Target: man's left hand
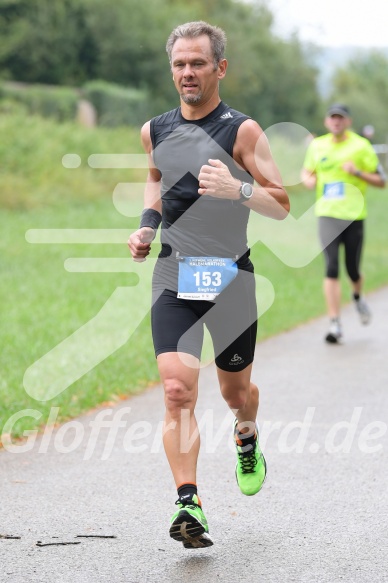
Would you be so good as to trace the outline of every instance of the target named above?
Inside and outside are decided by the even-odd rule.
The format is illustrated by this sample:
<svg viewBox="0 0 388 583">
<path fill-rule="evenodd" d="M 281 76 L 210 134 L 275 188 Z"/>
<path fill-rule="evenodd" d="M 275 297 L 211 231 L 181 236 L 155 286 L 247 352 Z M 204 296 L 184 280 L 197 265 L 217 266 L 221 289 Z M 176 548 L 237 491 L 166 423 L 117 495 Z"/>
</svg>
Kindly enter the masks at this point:
<svg viewBox="0 0 388 583">
<path fill-rule="evenodd" d="M 353 161 L 348 161 L 343 164 L 342 169 L 346 172 L 352 175 L 355 175 L 357 171 L 358 170 Z"/>
</svg>

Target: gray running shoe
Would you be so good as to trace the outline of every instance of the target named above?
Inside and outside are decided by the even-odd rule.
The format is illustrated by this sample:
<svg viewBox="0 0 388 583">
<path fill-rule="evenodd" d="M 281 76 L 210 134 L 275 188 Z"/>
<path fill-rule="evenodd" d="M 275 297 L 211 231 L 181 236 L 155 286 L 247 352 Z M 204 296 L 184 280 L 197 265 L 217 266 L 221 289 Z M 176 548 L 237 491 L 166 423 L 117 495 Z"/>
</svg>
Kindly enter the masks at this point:
<svg viewBox="0 0 388 583">
<path fill-rule="evenodd" d="M 357 312 L 358 312 L 360 318 L 361 324 L 365 325 L 369 324 L 371 319 L 371 313 L 369 308 L 367 304 L 363 298 L 359 298 L 358 300 L 354 300 Z"/>
<path fill-rule="evenodd" d="M 332 344 L 340 344 L 342 341 L 342 332 L 340 323 L 337 319 L 335 320 L 331 320 L 330 324 L 329 331 L 325 338 L 326 342 Z"/>
</svg>

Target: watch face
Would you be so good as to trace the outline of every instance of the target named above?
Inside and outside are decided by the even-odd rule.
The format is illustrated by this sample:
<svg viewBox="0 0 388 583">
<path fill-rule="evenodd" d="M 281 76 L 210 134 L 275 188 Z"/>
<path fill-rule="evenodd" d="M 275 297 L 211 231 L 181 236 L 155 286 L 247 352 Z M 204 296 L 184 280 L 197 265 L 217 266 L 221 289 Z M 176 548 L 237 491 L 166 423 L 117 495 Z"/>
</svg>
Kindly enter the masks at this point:
<svg viewBox="0 0 388 583">
<path fill-rule="evenodd" d="M 251 184 L 247 183 L 243 183 L 241 189 L 241 194 L 247 199 L 251 198 L 253 190 L 253 188 Z"/>
</svg>

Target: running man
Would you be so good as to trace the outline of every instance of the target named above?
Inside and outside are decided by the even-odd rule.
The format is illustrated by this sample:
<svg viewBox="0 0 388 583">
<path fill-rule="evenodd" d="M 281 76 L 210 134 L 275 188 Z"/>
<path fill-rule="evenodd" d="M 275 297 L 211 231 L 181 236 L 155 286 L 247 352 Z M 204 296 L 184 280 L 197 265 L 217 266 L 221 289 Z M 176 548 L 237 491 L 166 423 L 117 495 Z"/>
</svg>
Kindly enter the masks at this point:
<svg viewBox="0 0 388 583">
<path fill-rule="evenodd" d="M 158 368 L 164 389 L 166 406 L 163 443 L 177 489 L 177 508 L 170 521 L 170 536 L 188 548 L 208 547 L 213 544 L 198 492 L 196 472 L 200 441 L 195 414 L 204 324 L 209 329 L 212 339 L 221 394 L 235 416 L 234 431 L 237 457 L 236 476 L 241 493 L 254 496 L 261 488 L 266 475 L 266 464 L 259 446 L 256 422 L 259 400 L 258 387 L 250 380 L 256 340 L 257 314 L 253 268 L 247 243 L 247 226 L 250 210 L 281 221 L 288 215 L 289 201 L 262 130 L 256 122 L 221 101 L 218 84 L 226 76 L 227 62 L 224 55 L 226 39 L 224 30 L 201 21 L 180 25 L 171 33 L 166 46 L 174 84 L 180 97 L 180 107 L 154 118 L 143 126 L 141 133 L 142 144 L 149 157 L 149 171 L 140 228 L 130 236 L 128 244 L 134 260 L 144 260 L 150 252 L 151 243 L 161 222 L 161 246 L 153 277 L 152 333 Z M 184 436 L 188 436 L 191 446 L 187 449 Z"/>
<path fill-rule="evenodd" d="M 303 183 L 307 188 L 316 189 L 316 213 L 319 218 L 319 235 L 325 259 L 326 269 L 323 288 L 329 320 L 329 329 L 325 339 L 327 343 L 340 343 L 342 339 L 342 328 L 340 320 L 341 290 L 339 275 L 339 249 L 342 244 L 345 250 L 345 265 L 351 283 L 355 305 L 362 323 L 369 324 L 371 317 L 371 311 L 362 295 L 363 279 L 360 269 L 364 232 L 364 223 L 367 213 L 365 195 L 368 184 L 377 187 L 384 187 L 386 179 L 384 172 L 370 142 L 349 129 L 352 123 L 349 107 L 342 104 L 334 104 L 328 110 L 324 123 L 329 133 L 314 139 L 310 144 L 306 154 L 302 176 Z"/>
</svg>

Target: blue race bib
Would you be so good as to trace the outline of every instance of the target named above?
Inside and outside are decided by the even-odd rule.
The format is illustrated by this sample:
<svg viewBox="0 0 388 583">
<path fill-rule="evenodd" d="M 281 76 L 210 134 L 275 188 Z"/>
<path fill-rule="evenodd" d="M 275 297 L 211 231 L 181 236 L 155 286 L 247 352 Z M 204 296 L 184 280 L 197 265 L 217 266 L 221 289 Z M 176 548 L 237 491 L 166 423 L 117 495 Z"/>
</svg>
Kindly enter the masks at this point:
<svg viewBox="0 0 388 583">
<path fill-rule="evenodd" d="M 231 282 L 236 277 L 238 269 L 235 260 L 229 258 L 207 257 L 187 257 L 180 258 L 178 280 L 178 298 L 197 300 L 214 300 Z"/>
<path fill-rule="evenodd" d="M 344 198 L 345 194 L 344 182 L 335 182 L 333 183 L 326 183 L 324 186 L 323 192 L 323 196 L 325 199 L 329 199 L 331 200 Z"/>
</svg>

